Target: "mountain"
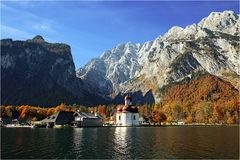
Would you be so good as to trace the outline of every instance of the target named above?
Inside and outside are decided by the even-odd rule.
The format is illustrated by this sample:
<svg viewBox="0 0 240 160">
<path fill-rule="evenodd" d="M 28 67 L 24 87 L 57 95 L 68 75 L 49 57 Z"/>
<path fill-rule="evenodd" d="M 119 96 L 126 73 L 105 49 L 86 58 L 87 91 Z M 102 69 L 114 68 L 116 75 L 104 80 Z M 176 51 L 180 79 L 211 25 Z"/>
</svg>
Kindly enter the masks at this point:
<svg viewBox="0 0 240 160">
<path fill-rule="evenodd" d="M 14 41 L 11 39 L 5 39 L 1 40 L 1 105 L 26 105 L 53 106 L 63 103 L 71 104 L 75 103 L 90 104 L 87 102 L 94 102 L 90 100 L 91 94 L 84 90 L 83 83 L 80 79 L 76 77 L 75 67 L 73 61 L 69 45 L 58 43 L 47 43 L 41 36 L 37 36 L 32 39 L 25 41 Z"/>
<path fill-rule="evenodd" d="M 100 58 L 94 59 L 87 64 L 84 68 L 80 68 L 77 72 L 77 76 L 81 78 L 88 87 L 91 90 L 95 89 L 98 94 L 103 97 L 112 93 L 118 88 L 118 85 L 123 83 L 130 79 L 135 77 L 137 71 L 140 71 L 140 66 L 138 63 L 138 58 L 137 53 L 141 45 L 137 44 L 127 43 L 128 44 L 123 44 L 119 45 L 113 49 L 111 50 L 106 51 Z"/>
<path fill-rule="evenodd" d="M 190 25 L 185 28 L 175 26 L 162 36 L 157 37 L 155 40 L 140 44 L 129 43 L 125 44 L 121 44 L 112 49 L 105 52 L 99 57 L 92 60 L 83 67 L 77 70 L 77 75 L 83 82 L 88 87 L 89 91 L 94 90 L 94 92 L 105 99 L 118 101 L 122 94 L 130 92 L 138 97 L 137 101 L 142 102 L 152 102 L 159 103 L 163 98 L 161 89 L 171 84 L 182 81 L 187 78 L 191 78 L 195 75 L 201 73 L 207 73 L 222 79 L 225 83 L 230 82 L 232 86 L 239 90 L 240 86 L 238 82 L 240 76 L 239 63 L 240 65 L 239 38 L 240 33 L 239 28 L 240 24 L 239 15 L 231 11 L 225 11 L 223 12 L 213 12 L 207 17 L 202 19 L 199 23 Z"/>
<path fill-rule="evenodd" d="M 214 12 L 196 24 L 189 25 L 185 28 L 174 26 L 166 33 L 151 41 L 141 44 L 130 43 L 120 44 L 113 48 L 104 52 L 101 56 L 92 60 L 76 72 L 69 45 L 60 43 L 50 43 L 45 41 L 40 35 L 26 41 L 14 41 L 11 39 L 5 39 L 1 40 L 1 105 L 28 105 L 53 106 L 63 103 L 71 104 L 76 103 L 80 104 L 93 105 L 102 103 L 122 103 L 123 98 L 123 94 L 131 92 L 135 103 L 168 103 L 170 99 L 177 102 L 189 99 L 182 91 L 187 90 L 193 91 L 193 87 L 197 93 L 202 88 L 210 90 L 204 92 L 210 97 L 225 94 L 224 87 L 230 92 L 229 95 L 234 95 L 239 94 L 240 85 L 238 81 L 240 77 L 239 27 L 240 25 L 239 15 L 231 11 L 226 11 L 222 12 Z M 220 89 L 217 85 L 215 88 L 203 87 L 213 83 L 221 84 Z M 177 94 L 185 95 L 185 97 L 177 96 L 175 100 L 170 96 Z M 184 88 L 177 92 L 173 92 L 179 88 Z M 188 89 L 185 85 L 190 85 Z"/>
</svg>

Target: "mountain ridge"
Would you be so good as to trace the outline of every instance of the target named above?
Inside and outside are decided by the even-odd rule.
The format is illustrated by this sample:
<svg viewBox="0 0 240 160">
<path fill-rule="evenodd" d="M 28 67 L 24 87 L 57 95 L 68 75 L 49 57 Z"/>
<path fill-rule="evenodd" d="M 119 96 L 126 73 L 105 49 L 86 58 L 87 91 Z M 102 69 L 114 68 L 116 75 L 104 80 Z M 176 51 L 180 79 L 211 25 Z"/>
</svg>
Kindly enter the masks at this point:
<svg viewBox="0 0 240 160">
<path fill-rule="evenodd" d="M 240 61 L 239 60 L 239 40 L 239 15 L 231 11 L 226 11 L 222 12 L 212 12 L 209 16 L 202 19 L 199 23 L 190 25 L 184 28 L 173 26 L 169 31 L 153 40 L 142 44 L 137 44 L 131 43 L 118 45 L 110 50 L 108 50 L 99 57 L 88 63 L 83 67 L 77 71 L 77 76 L 85 82 L 90 88 L 94 88 L 99 95 L 107 99 L 112 99 L 120 93 L 134 92 L 141 90 L 144 94 L 151 90 L 156 92 L 153 94 L 156 101 L 160 103 L 161 99 L 158 89 L 168 84 L 176 81 L 180 81 L 186 77 L 191 77 L 191 74 L 198 71 L 206 71 L 211 74 L 231 82 L 235 87 L 239 89 L 239 85 L 238 81 L 240 73 L 239 68 Z"/>
</svg>

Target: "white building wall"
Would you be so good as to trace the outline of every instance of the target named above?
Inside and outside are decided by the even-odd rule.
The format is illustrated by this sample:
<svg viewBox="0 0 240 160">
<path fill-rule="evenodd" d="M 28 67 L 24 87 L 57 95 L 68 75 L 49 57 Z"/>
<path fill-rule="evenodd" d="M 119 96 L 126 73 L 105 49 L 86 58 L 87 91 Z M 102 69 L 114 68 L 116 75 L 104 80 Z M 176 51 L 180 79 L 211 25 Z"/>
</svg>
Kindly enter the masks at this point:
<svg viewBox="0 0 240 160">
<path fill-rule="evenodd" d="M 126 115 L 127 114 L 123 113 L 120 115 L 122 116 L 121 119 L 121 126 L 125 126 L 126 122 Z"/>
<path fill-rule="evenodd" d="M 132 123 L 134 126 L 139 126 L 140 125 L 139 120 L 139 113 L 133 113 L 132 116 L 132 120 L 133 118 Z M 135 119 L 134 121 L 134 117 L 135 115 Z"/>
<path fill-rule="evenodd" d="M 132 126 L 132 113 L 128 112 L 124 113 L 126 115 L 125 118 L 125 123 L 122 124 L 125 126 Z"/>
<path fill-rule="evenodd" d="M 122 121 L 121 121 L 122 117 L 121 116 L 121 112 L 117 112 L 116 115 L 116 125 L 119 126 L 121 125 Z M 119 115 L 121 118 L 121 119 L 119 119 Z"/>
<path fill-rule="evenodd" d="M 139 124 L 139 113 L 123 112 L 117 112 L 116 115 L 116 125 L 119 126 L 138 126 Z M 119 120 L 119 116 L 121 117 Z M 134 117 L 135 115 L 135 119 L 134 121 Z"/>
</svg>

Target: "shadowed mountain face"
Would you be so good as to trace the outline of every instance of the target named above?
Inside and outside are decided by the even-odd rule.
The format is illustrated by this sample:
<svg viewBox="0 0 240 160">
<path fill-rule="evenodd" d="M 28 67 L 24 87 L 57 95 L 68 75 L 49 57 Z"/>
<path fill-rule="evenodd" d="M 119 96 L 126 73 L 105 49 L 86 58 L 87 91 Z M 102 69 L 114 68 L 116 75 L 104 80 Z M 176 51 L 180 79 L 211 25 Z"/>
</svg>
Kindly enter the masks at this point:
<svg viewBox="0 0 240 160">
<path fill-rule="evenodd" d="M 10 39 L 1 40 L 1 103 L 4 105 L 20 105 L 24 104 L 31 105 L 49 106 L 56 105 L 60 103 L 64 103 L 71 104 L 76 103 L 89 104 L 95 102 L 90 100 L 91 94 L 84 90 L 80 79 L 76 78 L 75 69 L 69 45 L 57 43 L 54 44 L 46 42 L 44 40 L 41 36 L 37 36 L 32 39 L 25 41 L 13 41 Z"/>
</svg>

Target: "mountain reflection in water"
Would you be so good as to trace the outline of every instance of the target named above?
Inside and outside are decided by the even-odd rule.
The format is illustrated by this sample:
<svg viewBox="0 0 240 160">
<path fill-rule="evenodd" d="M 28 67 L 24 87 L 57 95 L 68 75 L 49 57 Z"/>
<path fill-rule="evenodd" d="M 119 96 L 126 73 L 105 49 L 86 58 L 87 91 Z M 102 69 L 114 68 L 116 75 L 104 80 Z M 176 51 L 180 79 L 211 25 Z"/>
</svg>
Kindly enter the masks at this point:
<svg viewBox="0 0 240 160">
<path fill-rule="evenodd" d="M 82 159 L 128 159 L 153 158 L 157 159 L 162 158 L 215 158 L 219 159 L 226 158 L 239 158 L 239 130 L 238 126 L 205 126 L 201 127 L 193 126 L 183 126 L 179 127 L 112 127 L 90 128 L 78 128 L 50 129 L 38 128 L 34 129 L 26 128 L 1 128 L 1 158 L 23 159 L 36 158 L 43 159 L 41 158 Z"/>
</svg>

